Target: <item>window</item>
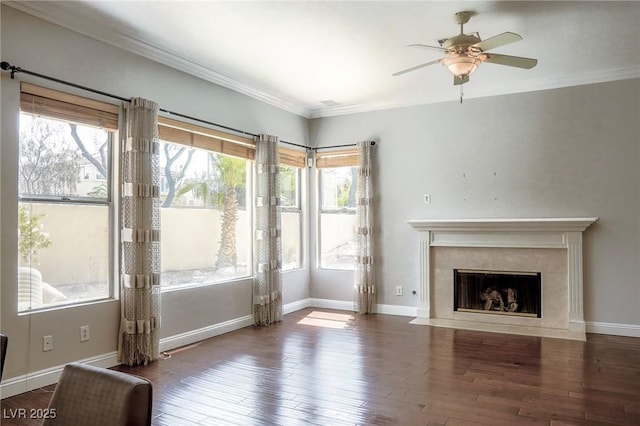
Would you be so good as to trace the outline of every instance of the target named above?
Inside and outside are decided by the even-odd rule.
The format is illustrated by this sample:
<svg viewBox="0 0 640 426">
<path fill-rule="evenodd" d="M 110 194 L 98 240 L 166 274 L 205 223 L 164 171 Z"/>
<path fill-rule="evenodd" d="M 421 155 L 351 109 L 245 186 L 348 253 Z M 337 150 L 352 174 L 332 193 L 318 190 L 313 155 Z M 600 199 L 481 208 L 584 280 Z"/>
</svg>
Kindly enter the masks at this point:
<svg viewBox="0 0 640 426">
<path fill-rule="evenodd" d="M 319 263 L 321 268 L 350 270 L 354 269 L 356 257 L 356 236 L 355 232 L 356 222 L 356 203 L 357 173 L 357 151 L 353 150 L 334 152 L 318 152 L 316 160 L 318 171 L 319 199 L 319 229 L 318 236 L 320 258 Z"/>
<path fill-rule="evenodd" d="M 162 286 L 166 289 L 182 288 L 232 280 L 250 276 L 252 272 L 252 208 L 253 204 L 251 188 L 255 144 L 253 140 L 166 118 L 160 118 L 159 129 L 160 136 L 161 200 L 161 228 Z M 301 268 L 302 220 L 300 184 L 301 170 L 305 164 L 305 153 L 281 148 L 281 190 L 283 242 L 283 269 Z"/>
<path fill-rule="evenodd" d="M 162 287 L 166 289 L 208 284 L 250 276 L 252 272 L 251 179 L 252 161 L 254 154 L 253 141 L 216 132 L 212 130 L 163 118 L 160 120 L 161 230 Z"/>
<path fill-rule="evenodd" d="M 301 200 L 300 188 L 301 168 L 286 165 L 280 167 L 280 187 L 282 242 L 282 270 L 289 270 L 301 268 L 302 221 Z"/>
<path fill-rule="evenodd" d="M 21 103 L 18 178 L 18 312 L 107 298 L 112 296 L 111 274 L 113 270 L 112 241 L 113 230 L 112 179 L 112 154 L 114 135 L 117 125 L 118 107 L 24 83 L 21 86 Z"/>
<path fill-rule="evenodd" d="M 302 268 L 303 223 L 302 200 L 302 192 L 306 161 L 306 152 L 284 148 L 279 148 L 279 153 L 281 166 L 280 171 L 280 195 L 282 239 L 282 270 L 290 270 Z"/>
</svg>

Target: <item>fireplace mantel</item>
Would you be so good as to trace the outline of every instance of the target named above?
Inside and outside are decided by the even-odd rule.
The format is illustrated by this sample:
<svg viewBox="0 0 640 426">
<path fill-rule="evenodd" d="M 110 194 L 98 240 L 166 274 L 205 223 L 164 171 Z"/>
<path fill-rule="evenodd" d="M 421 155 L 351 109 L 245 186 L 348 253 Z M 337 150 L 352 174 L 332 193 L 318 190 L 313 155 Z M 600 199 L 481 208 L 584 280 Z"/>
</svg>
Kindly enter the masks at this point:
<svg viewBox="0 0 640 426">
<path fill-rule="evenodd" d="M 408 220 L 407 223 L 419 231 L 451 231 L 460 232 L 483 231 L 498 231 L 502 232 L 509 231 L 534 232 L 582 232 L 589 226 L 598 220 L 597 216 L 587 218 L 497 218 L 475 219 L 430 219 Z"/>
<path fill-rule="evenodd" d="M 406 222 L 420 233 L 420 299 L 418 309 L 418 318 L 412 323 L 459 328 L 464 328 L 576 339 L 582 340 L 586 339 L 583 309 L 583 275 L 582 252 L 582 232 L 599 219 L 595 217 L 584 217 L 580 218 L 498 218 L 476 219 L 428 219 L 410 220 Z M 561 330 L 550 327 L 491 324 L 475 321 L 466 321 L 459 318 L 439 318 L 432 315 L 433 272 L 431 262 L 431 253 L 434 247 L 461 247 L 523 249 L 567 249 L 567 287 L 568 296 L 565 316 L 568 317 L 568 326 Z"/>
</svg>

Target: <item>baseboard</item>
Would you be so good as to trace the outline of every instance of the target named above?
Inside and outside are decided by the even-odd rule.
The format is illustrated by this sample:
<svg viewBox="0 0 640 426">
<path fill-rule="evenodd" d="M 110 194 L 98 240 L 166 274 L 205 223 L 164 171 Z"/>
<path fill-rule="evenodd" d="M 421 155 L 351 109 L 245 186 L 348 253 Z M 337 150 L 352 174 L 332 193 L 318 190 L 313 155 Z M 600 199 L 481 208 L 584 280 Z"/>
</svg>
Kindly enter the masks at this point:
<svg viewBox="0 0 640 426">
<path fill-rule="evenodd" d="M 629 337 L 640 337 L 640 325 L 622 324 L 614 323 L 592 322 L 585 322 L 586 328 L 586 332 L 589 333 L 613 335 Z"/>
<path fill-rule="evenodd" d="M 392 305 L 376 304 L 376 313 L 380 314 L 413 317 L 417 317 L 418 310 L 417 307 L 406 306 L 398 305 Z"/>
<path fill-rule="evenodd" d="M 162 352 L 191 344 L 235 330 L 253 325 L 253 318 L 250 314 L 242 317 L 198 329 L 161 339 L 159 346 Z M 59 365 L 31 373 L 7 379 L 0 386 L 0 398 L 5 398 L 13 396 L 56 383 L 61 375 L 64 365 Z M 79 363 L 105 368 L 113 367 L 120 364 L 117 359 L 117 351 L 94 357 L 75 361 Z"/>
<path fill-rule="evenodd" d="M 229 332 L 253 325 L 253 318 L 250 314 L 242 317 L 176 335 L 160 339 L 160 351 L 166 351 L 191 344 Z M 0 386 L 0 398 L 6 398 L 56 383 L 65 365 L 59 365 L 31 373 L 7 379 Z M 286 314 L 310 307 L 341 310 L 354 312 L 354 302 L 328 299 L 307 298 L 287 304 L 283 306 L 283 313 Z M 640 326 L 636 325 L 596 322 L 585 322 L 587 333 L 593 333 L 632 337 L 640 337 Z M 412 317 L 417 317 L 417 308 L 408 306 L 377 304 L 376 313 L 387 315 L 396 315 Z M 117 352 L 113 352 L 76 361 L 75 362 L 99 367 L 108 368 L 118 365 Z"/>
<path fill-rule="evenodd" d="M 311 298 L 309 307 L 318 308 L 331 309 L 347 311 L 354 312 L 354 303 L 351 301 L 347 301 L 328 299 L 323 299 Z"/>
<path fill-rule="evenodd" d="M 318 299 L 312 298 L 308 299 L 309 303 L 308 307 L 313 307 L 349 311 L 354 312 L 354 301 L 347 301 L 328 299 Z M 375 312 L 379 314 L 404 316 L 411 317 L 417 317 L 417 308 L 415 307 L 397 305 L 375 304 Z"/>
<path fill-rule="evenodd" d="M 172 336 L 160 339 L 160 352 L 168 351 L 180 347 L 188 345 L 213 337 L 243 328 L 255 324 L 251 314 L 241 317 L 215 324 Z"/>
<path fill-rule="evenodd" d="M 304 299 L 286 304 L 283 307 L 283 313 L 284 315 L 298 311 L 307 308 L 311 306 L 311 299 L 307 298 L 308 299 Z"/>
<path fill-rule="evenodd" d="M 56 383 L 60 376 L 65 365 L 59 365 L 24 375 L 14 377 L 3 381 L 0 387 L 0 397 L 5 398 L 13 396 Z M 105 368 L 109 368 L 118 365 L 117 356 L 117 352 L 114 352 L 80 360 L 74 362 Z"/>
<path fill-rule="evenodd" d="M 253 324 L 253 319 L 251 315 L 242 317 L 209 326 L 166 338 L 160 339 L 160 351 L 162 352 L 195 343 L 209 338 L 245 327 Z M 349 311 L 353 312 L 354 306 L 353 301 L 346 301 L 327 299 L 308 298 L 289 303 L 283 306 L 283 314 L 287 314 L 311 307 Z M 415 317 L 417 312 L 415 307 L 411 307 L 395 305 L 384 305 L 378 304 L 375 311 L 380 314 L 408 316 Z"/>
</svg>

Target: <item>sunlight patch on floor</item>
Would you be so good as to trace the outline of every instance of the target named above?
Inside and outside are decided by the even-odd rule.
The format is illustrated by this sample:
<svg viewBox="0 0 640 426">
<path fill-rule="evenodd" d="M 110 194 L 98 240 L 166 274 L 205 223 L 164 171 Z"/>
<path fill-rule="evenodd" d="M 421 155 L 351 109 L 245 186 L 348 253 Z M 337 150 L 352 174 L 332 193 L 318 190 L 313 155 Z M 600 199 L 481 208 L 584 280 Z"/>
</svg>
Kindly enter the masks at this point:
<svg viewBox="0 0 640 426">
<path fill-rule="evenodd" d="M 346 328 L 348 321 L 353 319 L 353 316 L 349 314 L 342 314 L 327 312 L 314 311 L 298 322 L 298 324 L 305 325 L 328 328 L 341 329 Z"/>
</svg>

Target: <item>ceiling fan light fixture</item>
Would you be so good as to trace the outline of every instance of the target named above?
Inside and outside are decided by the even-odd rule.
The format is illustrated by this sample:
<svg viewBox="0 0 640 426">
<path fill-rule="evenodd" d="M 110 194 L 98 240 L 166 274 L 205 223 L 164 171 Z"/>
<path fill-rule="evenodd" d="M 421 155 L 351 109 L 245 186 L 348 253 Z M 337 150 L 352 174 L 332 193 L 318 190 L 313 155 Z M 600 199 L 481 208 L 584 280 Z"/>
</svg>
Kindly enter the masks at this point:
<svg viewBox="0 0 640 426">
<path fill-rule="evenodd" d="M 447 68 L 454 76 L 454 86 L 458 86 L 468 82 L 470 74 L 474 73 L 482 62 L 488 62 L 498 65 L 502 65 L 524 69 L 530 69 L 536 66 L 538 60 L 531 58 L 519 57 L 486 52 L 494 48 L 522 40 L 521 36 L 512 32 L 504 32 L 495 36 L 482 40 L 477 32 L 465 34 L 463 27 L 476 12 L 470 11 L 463 11 L 455 14 L 456 23 L 460 24 L 460 33 L 452 37 L 437 39 L 439 46 L 433 46 L 421 44 L 410 44 L 409 47 L 418 47 L 438 51 L 447 55 L 442 58 L 405 69 L 392 74 L 394 76 L 402 75 L 438 63 Z"/>
<path fill-rule="evenodd" d="M 454 76 L 458 77 L 467 76 L 473 73 L 477 69 L 479 65 L 482 61 L 481 58 L 472 56 L 458 54 L 458 55 L 443 59 L 442 63 Z"/>
</svg>

